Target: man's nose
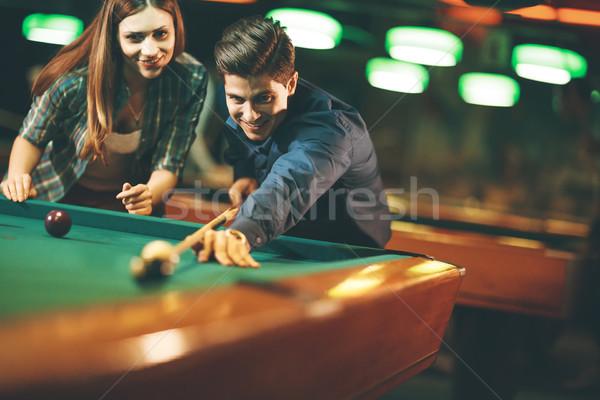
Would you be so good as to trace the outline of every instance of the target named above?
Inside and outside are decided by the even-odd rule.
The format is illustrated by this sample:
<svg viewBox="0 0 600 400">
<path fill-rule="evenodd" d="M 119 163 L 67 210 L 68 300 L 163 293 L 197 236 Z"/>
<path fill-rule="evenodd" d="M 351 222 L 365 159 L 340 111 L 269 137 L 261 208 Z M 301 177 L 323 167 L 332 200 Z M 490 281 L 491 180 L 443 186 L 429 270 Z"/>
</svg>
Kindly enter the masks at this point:
<svg viewBox="0 0 600 400">
<path fill-rule="evenodd" d="M 243 112 L 243 117 L 244 121 L 248 122 L 252 122 L 256 120 L 258 118 L 259 114 L 255 109 L 252 103 L 248 102 L 244 105 Z"/>
</svg>

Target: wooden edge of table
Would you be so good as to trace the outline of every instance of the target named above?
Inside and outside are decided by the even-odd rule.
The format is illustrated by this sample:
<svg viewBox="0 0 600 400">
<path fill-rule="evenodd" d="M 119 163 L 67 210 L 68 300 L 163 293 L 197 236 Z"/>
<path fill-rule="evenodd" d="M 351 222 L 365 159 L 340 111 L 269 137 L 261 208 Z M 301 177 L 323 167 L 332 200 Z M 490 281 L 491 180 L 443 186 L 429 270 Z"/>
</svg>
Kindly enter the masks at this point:
<svg viewBox="0 0 600 400">
<path fill-rule="evenodd" d="M 474 233 L 454 232 L 430 228 L 410 230 L 400 223 L 392 232 L 392 237 L 386 247 L 390 249 L 401 250 L 405 248 L 432 256 L 437 259 L 463 267 L 467 270 L 467 274 L 461 286 L 457 299 L 457 304 L 467 306 L 521 314 L 559 319 L 567 318 L 573 313 L 577 295 L 577 288 L 581 272 L 581 267 L 577 253 L 550 249 L 542 242 L 525 239 L 500 237 Z"/>
<path fill-rule="evenodd" d="M 143 394 L 148 398 L 157 398 L 172 392 L 172 383 L 181 390 L 181 398 L 207 397 L 233 398 L 241 393 L 271 396 L 306 398 L 315 390 L 331 398 L 347 397 L 374 387 L 396 375 L 407 378 L 408 371 L 419 371 L 414 364 L 438 351 L 464 271 L 451 265 L 418 257 L 410 257 L 392 261 L 284 279 L 277 283 L 283 290 L 245 283 L 209 291 L 168 293 L 155 299 L 115 305 L 108 305 L 0 323 L 1 354 L 0 394 L 3 398 L 37 396 L 64 398 L 92 395 L 98 398 L 109 390 L 112 398 L 126 398 Z M 235 377 L 236 385 L 222 383 L 223 376 Z M 355 335 L 365 340 L 353 342 Z"/>
<path fill-rule="evenodd" d="M 479 205 L 477 206 L 440 204 L 440 202 L 429 202 L 421 198 L 416 202 L 387 192 L 387 201 L 391 212 L 403 216 L 410 210 L 412 220 L 416 217 L 421 220 L 436 220 L 460 223 L 468 223 L 485 227 L 508 229 L 517 232 L 545 235 L 578 238 L 586 238 L 589 233 L 589 221 L 583 218 L 566 215 L 550 215 L 550 213 L 535 217 L 518 215 L 508 210 L 497 210 Z"/>
</svg>

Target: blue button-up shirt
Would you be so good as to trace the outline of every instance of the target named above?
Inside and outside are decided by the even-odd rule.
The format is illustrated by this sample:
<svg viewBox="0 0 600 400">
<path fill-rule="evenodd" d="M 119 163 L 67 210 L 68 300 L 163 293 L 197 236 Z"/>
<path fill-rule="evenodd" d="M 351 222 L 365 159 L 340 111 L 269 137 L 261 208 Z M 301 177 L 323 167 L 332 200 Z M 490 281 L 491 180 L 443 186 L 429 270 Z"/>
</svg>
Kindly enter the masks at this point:
<svg viewBox="0 0 600 400">
<path fill-rule="evenodd" d="M 357 110 L 300 78 L 295 95 L 290 98 L 286 117 L 268 139 L 262 142 L 251 141 L 230 117 L 227 122 L 229 128 L 226 132 L 230 146 L 226 154 L 227 161 L 233 165 L 235 178 L 252 177 L 259 181 L 259 189 L 250 195 L 244 203 L 231 227 L 243 231 L 254 249 L 262 246 L 283 233 L 342 243 L 379 247 L 383 247 L 390 238 L 390 216 L 385 200 L 382 182 L 374 149 L 365 124 Z"/>
</svg>

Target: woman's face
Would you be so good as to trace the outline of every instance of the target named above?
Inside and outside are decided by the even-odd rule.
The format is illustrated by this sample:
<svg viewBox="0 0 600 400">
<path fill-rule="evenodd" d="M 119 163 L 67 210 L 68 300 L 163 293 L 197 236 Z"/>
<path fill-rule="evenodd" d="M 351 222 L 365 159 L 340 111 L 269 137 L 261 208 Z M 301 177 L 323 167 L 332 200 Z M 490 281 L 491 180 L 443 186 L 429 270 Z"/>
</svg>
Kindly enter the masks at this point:
<svg viewBox="0 0 600 400">
<path fill-rule="evenodd" d="M 166 11 L 148 6 L 141 11 L 126 18 L 119 25 L 119 39 L 124 59 L 124 72 L 127 76 L 134 77 L 138 74 L 147 79 L 154 79 L 158 77 L 173 57 L 175 42 L 175 30 L 172 16 Z"/>
</svg>

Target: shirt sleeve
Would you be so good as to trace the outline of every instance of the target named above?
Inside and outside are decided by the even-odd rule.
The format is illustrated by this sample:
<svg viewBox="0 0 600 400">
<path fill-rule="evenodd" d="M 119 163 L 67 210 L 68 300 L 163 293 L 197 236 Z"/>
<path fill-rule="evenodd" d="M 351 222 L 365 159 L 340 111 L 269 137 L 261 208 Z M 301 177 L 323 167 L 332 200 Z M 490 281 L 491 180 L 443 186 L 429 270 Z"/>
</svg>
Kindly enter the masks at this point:
<svg viewBox="0 0 600 400">
<path fill-rule="evenodd" d="M 332 127 L 325 124 L 317 125 L 313 124 L 302 124 L 295 129 L 311 131 L 309 135 L 291 143 L 288 151 L 277 160 L 258 190 L 251 194 L 241 207 L 240 212 L 231 227 L 244 233 L 253 248 L 261 247 L 297 224 L 311 207 L 350 167 L 352 156 L 352 146 L 350 136 L 338 125 Z"/>
<path fill-rule="evenodd" d="M 81 104 L 85 104 L 85 80 L 82 76 L 73 75 L 63 77 L 59 79 L 47 90 L 42 94 L 33 98 L 31 107 L 23 123 L 19 132 L 19 136 L 28 141 L 40 149 L 44 149 L 50 141 L 60 134 L 65 135 L 62 131 L 62 127 L 69 124 L 70 120 L 80 120 L 81 114 L 86 112 L 85 107 L 81 107 Z"/>
<path fill-rule="evenodd" d="M 161 138 L 154 153 L 152 165 L 154 170 L 167 170 L 180 177 L 188 152 L 195 138 L 195 129 L 205 100 L 208 81 L 206 70 L 201 64 L 198 64 L 189 82 L 182 82 L 180 89 L 182 93 L 186 93 L 184 101 L 173 111 L 173 115 L 164 117 L 170 119 L 163 129 L 163 133 Z"/>
</svg>

